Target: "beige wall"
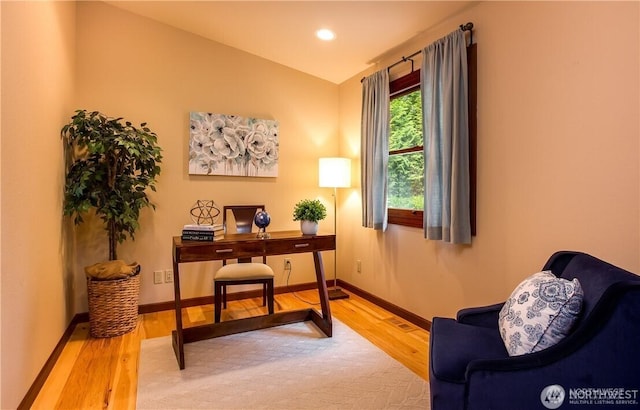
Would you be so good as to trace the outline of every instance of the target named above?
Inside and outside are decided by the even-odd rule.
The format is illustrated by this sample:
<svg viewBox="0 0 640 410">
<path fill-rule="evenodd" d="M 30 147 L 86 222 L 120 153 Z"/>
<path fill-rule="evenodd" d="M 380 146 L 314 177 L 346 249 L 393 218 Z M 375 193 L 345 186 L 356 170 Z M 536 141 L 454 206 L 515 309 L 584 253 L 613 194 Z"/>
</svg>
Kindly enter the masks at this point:
<svg viewBox="0 0 640 410">
<path fill-rule="evenodd" d="M 419 39 L 403 46 L 379 64 L 377 70 L 447 34 L 463 22 L 474 21 L 474 38 L 478 45 L 478 233 L 470 247 L 450 245 L 424 240 L 421 230 L 392 225 L 384 235 L 360 227 L 360 196 L 356 188 L 342 194 L 338 232 L 342 238 L 339 259 L 339 273 L 345 280 L 428 319 L 436 315 L 450 316 L 463 307 L 502 301 L 522 278 L 540 269 L 552 252 L 565 249 L 585 251 L 631 270 L 640 273 L 640 188 L 639 151 L 640 73 L 639 2 L 490 2 L 480 3 L 427 32 Z M 374 68 L 340 85 L 341 154 L 359 157 L 360 78 Z M 362 259 L 362 273 L 356 273 L 356 259 Z"/>
<path fill-rule="evenodd" d="M 112 116 L 122 116 L 134 122 L 146 121 L 158 135 L 164 158 L 157 192 L 152 195 L 157 208 L 155 213 L 150 210 L 144 212 L 135 242 L 128 242 L 119 247 L 119 256 L 127 260 L 137 260 L 143 267 L 140 304 L 174 300 L 172 284 L 153 285 L 153 271 L 171 268 L 171 236 L 179 235 L 183 224 L 190 223 L 189 208 L 198 199 L 213 199 L 220 205 L 239 203 L 264 203 L 272 218 L 270 229 L 298 229 L 299 225 L 292 220 L 293 205 L 300 199 L 320 197 L 331 208 L 331 190 L 318 188 L 317 161 L 319 157 L 337 154 L 338 122 L 338 86 L 240 51 L 170 27 L 99 2 L 79 2 L 78 7 L 78 61 L 76 82 L 78 107 L 100 111 Z M 204 111 L 279 120 L 280 126 L 280 149 L 279 176 L 275 178 L 188 176 L 189 111 Z M 81 227 L 77 251 L 76 302 L 79 311 L 86 310 L 86 287 L 81 267 L 107 257 L 104 239 L 85 235 L 87 230 Z M 181 286 L 183 297 L 211 295 L 213 272 L 219 262 L 183 265 Z M 294 255 L 290 283 L 313 282 L 313 259 L 307 255 Z M 284 285 L 283 257 L 271 257 L 268 261 L 276 273 L 276 286 Z M 328 253 L 325 258 L 329 274 L 333 275 L 333 255 Z M 331 232 L 333 219 L 331 214 L 320 228 Z"/>
<path fill-rule="evenodd" d="M 239 51 L 97 2 L 2 3 L 2 226 L 2 333 L 11 337 L 2 339 L 2 408 L 10 408 L 18 405 L 75 313 L 87 312 L 86 289 L 83 267 L 107 257 L 106 239 L 98 224 L 91 222 L 76 228 L 61 221 L 63 166 L 59 130 L 77 107 L 100 111 L 112 116 L 122 116 L 134 122 L 146 121 L 156 131 L 165 154 L 157 193 L 151 194 L 158 210 L 144 212 L 135 242 L 128 241 L 118 249 L 120 258 L 139 261 L 143 267 L 140 304 L 173 300 L 172 284 L 153 285 L 152 271 L 171 268 L 171 239 L 189 219 L 188 210 L 197 199 L 213 199 L 219 204 L 264 202 L 272 217 L 271 230 L 298 229 L 297 222 L 292 221 L 293 206 L 299 199 L 318 197 L 330 206 L 332 192 L 317 187 L 317 157 L 336 155 L 338 120 L 338 86 Z M 187 175 L 189 111 L 206 111 L 280 120 L 280 158 L 278 178 L 198 177 Z M 184 298 L 211 294 L 214 263 L 184 266 L 182 289 Z M 314 281 L 312 258 L 297 254 L 293 258 L 293 272 L 290 278 L 284 277 L 282 258 L 269 258 L 276 273 L 276 285 Z M 326 254 L 327 274 L 333 275 L 333 255 Z M 321 226 L 331 231 L 333 214 Z"/>
<path fill-rule="evenodd" d="M 69 281 L 63 262 L 61 201 L 63 166 L 59 130 L 71 107 L 74 57 L 75 9 L 74 3 L 2 2 L 2 115 L 1 182 L 2 202 L 1 249 L 2 293 L 1 297 L 2 359 L 2 408 L 16 408 L 62 335 L 74 312 L 68 287 Z"/>
<path fill-rule="evenodd" d="M 470 248 L 425 241 L 420 230 L 393 226 L 383 234 L 361 228 L 359 181 L 360 119 L 360 74 L 338 86 L 98 2 L 2 3 L 2 127 L 0 177 L 2 312 L 2 408 L 17 406 L 74 314 L 87 311 L 83 266 L 106 258 L 106 240 L 85 225 L 70 233 L 60 218 L 63 166 L 59 130 L 76 108 L 95 109 L 136 122 L 146 121 L 158 135 L 165 157 L 157 191 L 152 196 L 158 210 L 144 212 L 136 239 L 119 247 L 120 256 L 143 264 L 141 304 L 172 300 L 172 285 L 152 285 L 152 271 L 171 268 L 170 240 L 188 220 L 188 209 L 196 199 L 210 198 L 221 204 L 265 201 L 273 219 L 271 229 L 298 229 L 290 217 L 294 203 L 301 198 L 320 197 L 330 208 L 323 230 L 332 231 L 331 190 L 317 188 L 317 157 L 340 154 L 354 158 L 354 188 L 339 190 L 339 275 L 349 282 L 428 319 L 435 315 L 453 315 L 460 307 L 501 301 L 521 278 L 538 269 L 555 249 L 579 249 L 640 273 L 640 122 L 639 3 L 480 3 L 436 27 L 379 63 L 380 68 L 450 32 L 462 22 L 473 20 L 479 49 L 478 158 L 478 235 Z M 280 120 L 281 175 L 277 178 L 197 177 L 187 175 L 188 112 L 208 111 Z M 184 267 L 183 295 L 189 297 L 211 294 L 211 279 L 215 263 Z M 304 255 L 293 256 L 292 283 L 313 281 L 312 262 Z M 278 287 L 286 283 L 281 258 L 271 259 Z M 333 254 L 325 254 L 326 274 L 333 275 Z M 357 259 L 362 260 L 362 273 L 355 273 Z"/>
</svg>

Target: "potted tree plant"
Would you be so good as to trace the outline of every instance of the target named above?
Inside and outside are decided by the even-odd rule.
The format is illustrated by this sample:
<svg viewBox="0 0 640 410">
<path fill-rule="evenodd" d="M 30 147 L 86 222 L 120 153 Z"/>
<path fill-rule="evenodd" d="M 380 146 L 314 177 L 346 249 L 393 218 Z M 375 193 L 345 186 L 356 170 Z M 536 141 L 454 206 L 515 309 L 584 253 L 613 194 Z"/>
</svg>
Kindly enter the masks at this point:
<svg viewBox="0 0 640 410">
<path fill-rule="evenodd" d="M 145 192 L 147 188 L 155 191 L 156 177 L 160 174 L 161 149 L 157 144 L 157 135 L 143 123 L 138 127 L 120 118 L 110 118 L 96 111 L 77 110 L 69 123 L 63 126 L 61 134 L 64 143 L 67 166 L 64 193 L 64 215 L 73 216 L 75 224 L 83 223 L 83 215 L 92 209 L 103 222 L 108 237 L 109 261 L 86 268 L 87 276 L 91 335 L 97 337 L 110 337 L 125 333 L 136 327 L 139 285 L 139 266 L 117 260 L 117 243 L 121 243 L 128 237 L 134 240 L 134 233 L 139 227 L 140 210 L 148 206 L 155 208 Z"/>
<path fill-rule="evenodd" d="M 301 221 L 301 230 L 303 234 L 315 235 L 318 230 L 318 222 L 326 217 L 326 207 L 317 199 L 312 200 L 310 199 L 304 199 L 295 204 L 293 215 L 294 221 Z"/>
</svg>

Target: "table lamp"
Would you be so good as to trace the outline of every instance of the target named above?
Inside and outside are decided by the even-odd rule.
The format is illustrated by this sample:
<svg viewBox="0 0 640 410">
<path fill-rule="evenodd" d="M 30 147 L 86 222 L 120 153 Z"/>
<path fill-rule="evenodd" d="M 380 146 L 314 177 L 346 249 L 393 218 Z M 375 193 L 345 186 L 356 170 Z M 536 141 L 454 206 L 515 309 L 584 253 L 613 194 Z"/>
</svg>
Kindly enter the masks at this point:
<svg viewBox="0 0 640 410">
<path fill-rule="evenodd" d="M 334 189 L 333 195 L 334 209 L 334 234 L 336 234 L 336 247 L 334 261 L 334 287 L 328 291 L 330 301 L 331 300 L 347 298 L 350 296 L 337 287 L 337 213 L 336 200 L 337 188 L 346 188 L 350 187 L 351 181 L 351 162 L 350 158 L 332 157 L 319 159 L 319 187 L 328 187 Z"/>
</svg>

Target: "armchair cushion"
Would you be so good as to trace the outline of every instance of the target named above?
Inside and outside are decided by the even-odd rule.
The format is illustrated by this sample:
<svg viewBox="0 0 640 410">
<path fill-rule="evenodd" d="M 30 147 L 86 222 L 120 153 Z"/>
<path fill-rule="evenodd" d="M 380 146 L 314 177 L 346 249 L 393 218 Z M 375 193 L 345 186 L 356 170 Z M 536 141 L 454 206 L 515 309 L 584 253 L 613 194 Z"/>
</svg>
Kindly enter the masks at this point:
<svg viewBox="0 0 640 410">
<path fill-rule="evenodd" d="M 518 285 L 502 308 L 499 315 L 499 328 L 500 334 L 510 356 L 517 356 L 542 350 L 556 344 L 570 332 L 580 313 L 582 307 L 583 293 L 580 283 L 577 278 L 571 281 L 557 277 L 550 271 L 542 271 L 530 276 Z"/>
</svg>

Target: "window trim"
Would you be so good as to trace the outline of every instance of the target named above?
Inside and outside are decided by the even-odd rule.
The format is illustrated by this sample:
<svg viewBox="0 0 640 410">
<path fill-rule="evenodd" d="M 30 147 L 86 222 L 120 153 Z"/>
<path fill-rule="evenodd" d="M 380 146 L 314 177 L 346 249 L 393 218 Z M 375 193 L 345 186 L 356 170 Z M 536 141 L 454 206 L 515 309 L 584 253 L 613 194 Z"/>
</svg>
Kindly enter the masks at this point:
<svg viewBox="0 0 640 410">
<path fill-rule="evenodd" d="M 477 179 L 477 44 L 473 44 L 467 47 L 468 79 L 468 104 L 469 126 L 469 161 L 470 183 L 470 220 L 472 237 L 476 235 Z M 387 207 L 388 224 L 402 225 L 410 227 L 423 228 L 423 211 Z M 420 89 L 420 68 L 389 83 L 390 98 L 393 99 Z M 396 150 L 389 153 L 399 153 L 406 150 Z M 411 152 L 418 152 L 413 147 Z"/>
<path fill-rule="evenodd" d="M 387 208 L 388 218 L 388 223 L 392 224 L 418 228 L 423 228 L 423 210 L 400 209 L 398 208 Z"/>
<path fill-rule="evenodd" d="M 418 69 L 404 76 L 390 82 L 389 86 L 390 96 L 391 99 L 399 97 L 420 89 L 420 69 Z"/>
</svg>

